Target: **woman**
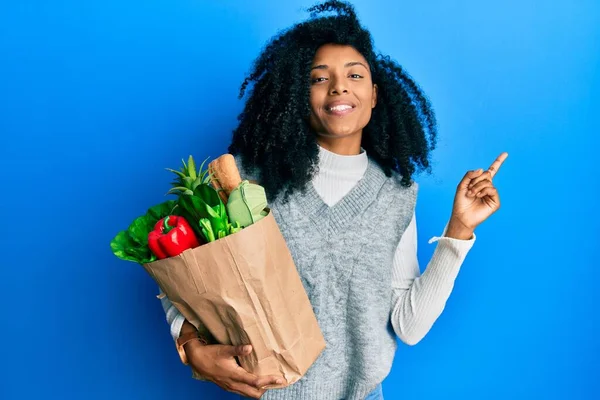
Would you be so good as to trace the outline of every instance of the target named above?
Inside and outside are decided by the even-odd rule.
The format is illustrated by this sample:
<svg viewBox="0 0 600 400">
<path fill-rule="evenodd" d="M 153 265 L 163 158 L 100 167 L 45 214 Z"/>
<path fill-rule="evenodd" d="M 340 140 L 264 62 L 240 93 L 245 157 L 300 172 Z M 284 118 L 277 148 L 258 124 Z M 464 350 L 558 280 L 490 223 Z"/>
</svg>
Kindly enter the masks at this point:
<svg viewBox="0 0 600 400">
<path fill-rule="evenodd" d="M 475 240 L 474 229 L 500 207 L 500 200 L 491 180 L 508 154 L 504 153 L 486 170 L 469 171 L 458 184 L 450 218 L 441 237 L 436 237 L 437 247 L 424 273 L 420 275 L 416 252 L 416 230 L 415 209 L 417 185 L 411 178 L 417 169 L 429 169 L 429 158 L 435 145 L 436 127 L 434 113 L 420 89 L 395 61 L 375 55 L 369 32 L 361 27 L 352 6 L 338 1 L 328 1 L 311 9 L 312 19 L 294 26 L 276 37 L 258 58 L 253 70 L 242 86 L 242 96 L 250 83 L 254 84 L 229 149 L 235 156 L 244 178 L 256 180 L 265 188 L 271 208 L 291 251 L 327 343 L 325 350 L 301 380 L 287 388 L 264 390 L 263 386 L 278 382 L 276 377 L 256 377 L 239 368 L 234 357 L 250 354 L 251 349 L 189 341 L 183 347 L 189 362 L 197 374 L 229 391 L 253 398 L 276 399 L 382 399 L 381 383 L 390 371 L 396 348 L 396 336 L 409 345 L 414 345 L 425 336 L 444 308 L 461 265 Z M 174 339 L 196 330 L 177 311 L 167 299 L 162 299 Z M 318 15 L 333 10 L 335 15 Z"/>
</svg>

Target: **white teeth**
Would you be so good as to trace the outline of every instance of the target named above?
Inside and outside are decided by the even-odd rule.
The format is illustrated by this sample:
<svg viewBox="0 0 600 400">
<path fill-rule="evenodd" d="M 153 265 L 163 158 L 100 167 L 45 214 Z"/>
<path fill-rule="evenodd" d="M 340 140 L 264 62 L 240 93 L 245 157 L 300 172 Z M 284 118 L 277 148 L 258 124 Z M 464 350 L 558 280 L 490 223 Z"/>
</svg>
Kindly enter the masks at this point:
<svg viewBox="0 0 600 400">
<path fill-rule="evenodd" d="M 351 106 L 347 105 L 338 105 L 340 106 L 335 106 L 330 108 L 331 111 L 342 111 L 347 110 L 352 108 Z"/>
</svg>

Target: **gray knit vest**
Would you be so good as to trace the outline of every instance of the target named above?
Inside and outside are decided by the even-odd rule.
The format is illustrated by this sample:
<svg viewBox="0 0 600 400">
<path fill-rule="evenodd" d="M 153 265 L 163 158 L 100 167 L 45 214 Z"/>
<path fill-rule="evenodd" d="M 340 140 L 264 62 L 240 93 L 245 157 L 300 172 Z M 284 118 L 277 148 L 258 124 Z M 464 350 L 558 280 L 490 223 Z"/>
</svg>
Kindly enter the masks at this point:
<svg viewBox="0 0 600 400">
<path fill-rule="evenodd" d="M 269 199 L 269 205 L 287 243 L 325 339 L 327 347 L 305 375 L 296 383 L 286 388 L 268 390 L 261 400 L 362 400 L 384 380 L 390 371 L 397 346 L 396 336 L 390 321 L 392 306 L 392 263 L 397 246 L 413 215 L 418 187 L 415 182 L 410 188 L 400 186 L 400 177 L 397 173 L 388 178 L 374 160 L 370 159 L 365 175 L 345 197 L 332 207 L 323 202 L 310 182 L 305 193 L 295 193 L 285 205 L 279 200 Z M 258 180 L 256 174 L 244 170 L 240 159 L 236 155 L 236 161 L 243 179 Z"/>
</svg>

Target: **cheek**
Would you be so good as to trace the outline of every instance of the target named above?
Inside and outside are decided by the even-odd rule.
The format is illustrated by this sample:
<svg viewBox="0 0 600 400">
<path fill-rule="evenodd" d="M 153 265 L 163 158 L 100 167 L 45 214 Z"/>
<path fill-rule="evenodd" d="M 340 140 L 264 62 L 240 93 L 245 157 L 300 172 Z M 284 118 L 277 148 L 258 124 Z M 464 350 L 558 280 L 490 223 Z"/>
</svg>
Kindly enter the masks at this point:
<svg viewBox="0 0 600 400">
<path fill-rule="evenodd" d="M 374 93 L 374 92 L 371 85 L 370 84 L 367 86 L 362 88 L 361 92 L 360 90 L 360 95 L 361 103 L 365 106 L 371 107 L 373 99 Z"/>
<path fill-rule="evenodd" d="M 373 91 L 371 90 L 366 90 L 362 93 L 361 100 L 361 105 L 363 110 L 362 114 L 365 115 L 370 116 L 372 112 L 373 100 Z"/>
<path fill-rule="evenodd" d="M 323 104 L 322 95 L 321 91 L 317 89 L 311 89 L 309 101 L 311 109 L 315 113 L 319 111 L 321 103 L 322 104 Z"/>
<path fill-rule="evenodd" d="M 360 116 L 359 125 L 364 128 L 369 122 L 371 118 L 372 114 L 372 109 L 369 107 L 365 107 L 363 110 L 363 111 Z"/>
<path fill-rule="evenodd" d="M 313 129 L 318 130 L 322 128 L 322 124 L 319 117 L 320 111 L 319 106 L 318 95 L 315 90 L 311 90 L 309 100 L 310 110 L 310 114 L 309 119 L 310 125 Z"/>
</svg>

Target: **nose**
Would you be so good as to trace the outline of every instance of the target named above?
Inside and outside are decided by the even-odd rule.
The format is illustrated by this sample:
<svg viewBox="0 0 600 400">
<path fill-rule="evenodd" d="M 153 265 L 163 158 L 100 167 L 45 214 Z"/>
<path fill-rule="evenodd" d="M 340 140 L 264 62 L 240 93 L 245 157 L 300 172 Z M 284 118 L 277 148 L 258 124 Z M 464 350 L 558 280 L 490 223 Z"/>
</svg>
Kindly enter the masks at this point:
<svg viewBox="0 0 600 400">
<path fill-rule="evenodd" d="M 330 83 L 329 94 L 332 95 L 338 95 L 344 93 L 348 93 L 348 87 L 344 79 L 334 78 L 330 78 Z"/>
</svg>

